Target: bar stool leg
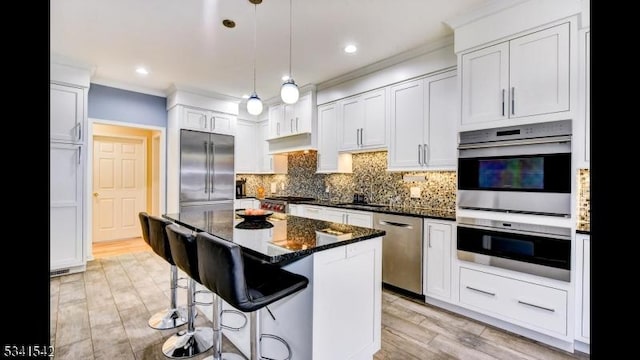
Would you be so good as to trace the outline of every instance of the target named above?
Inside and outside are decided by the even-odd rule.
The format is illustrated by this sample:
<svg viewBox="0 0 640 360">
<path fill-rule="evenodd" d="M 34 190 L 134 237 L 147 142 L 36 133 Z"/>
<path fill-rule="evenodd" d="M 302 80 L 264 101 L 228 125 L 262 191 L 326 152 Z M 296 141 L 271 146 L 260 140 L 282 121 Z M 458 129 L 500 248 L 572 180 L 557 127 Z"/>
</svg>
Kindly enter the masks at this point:
<svg viewBox="0 0 640 360">
<path fill-rule="evenodd" d="M 206 360 L 210 359 L 217 360 L 245 360 L 244 356 L 233 353 L 226 352 L 222 353 L 222 298 L 215 293 L 213 293 L 213 310 L 212 314 L 213 334 L 213 356 L 205 359 Z"/>
<path fill-rule="evenodd" d="M 261 360 L 260 351 L 260 315 L 259 311 L 254 311 L 250 313 L 250 352 L 251 360 Z"/>
<path fill-rule="evenodd" d="M 162 310 L 155 314 L 149 319 L 148 324 L 151 328 L 163 330 L 174 328 L 184 325 L 188 321 L 185 307 L 177 307 L 177 289 L 178 273 L 176 265 L 171 265 L 170 279 L 171 289 L 170 298 L 171 301 L 170 308 Z"/>
</svg>

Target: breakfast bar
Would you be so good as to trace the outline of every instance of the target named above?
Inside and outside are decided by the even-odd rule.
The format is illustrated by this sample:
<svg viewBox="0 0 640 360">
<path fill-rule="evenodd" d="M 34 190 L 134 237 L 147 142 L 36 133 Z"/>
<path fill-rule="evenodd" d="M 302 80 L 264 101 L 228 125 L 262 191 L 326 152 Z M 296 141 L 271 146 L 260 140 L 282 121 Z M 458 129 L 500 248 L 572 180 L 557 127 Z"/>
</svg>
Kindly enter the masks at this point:
<svg viewBox="0 0 640 360">
<path fill-rule="evenodd" d="M 381 295 L 382 239 L 384 231 L 276 213 L 266 216 L 247 216 L 244 220 L 232 210 L 196 210 L 163 216 L 179 225 L 197 232 L 206 232 L 214 236 L 240 245 L 245 256 L 250 256 L 308 278 L 310 284 L 303 290 L 271 305 L 261 316 L 262 333 L 269 333 L 285 339 L 292 351 L 292 359 L 371 359 L 381 346 Z M 223 330 L 224 335 L 248 358 L 250 353 L 249 325 L 236 331 L 227 329 Z M 264 338 L 261 345 L 264 356 L 276 359 L 286 358 L 287 350 L 281 343 Z M 236 327 L 245 322 L 236 315 L 226 313 L 222 320 L 224 325 Z M 212 307 L 199 305 L 199 310 L 212 320 Z M 234 309 L 223 302 L 223 310 Z"/>
</svg>

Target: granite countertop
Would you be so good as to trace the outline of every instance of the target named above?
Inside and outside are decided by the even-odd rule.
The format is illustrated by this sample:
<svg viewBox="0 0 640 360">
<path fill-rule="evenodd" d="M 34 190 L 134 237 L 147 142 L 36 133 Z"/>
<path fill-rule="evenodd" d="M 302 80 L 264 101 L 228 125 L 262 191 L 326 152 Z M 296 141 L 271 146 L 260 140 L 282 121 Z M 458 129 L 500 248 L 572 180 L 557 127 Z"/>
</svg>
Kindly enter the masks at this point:
<svg viewBox="0 0 640 360">
<path fill-rule="evenodd" d="M 586 234 L 590 234 L 590 223 L 588 222 L 578 222 L 576 227 L 576 231 L 577 233 Z"/>
<path fill-rule="evenodd" d="M 236 243 L 247 253 L 264 261 L 282 266 L 318 251 L 324 250 L 374 238 L 384 236 L 385 231 L 305 218 L 285 214 L 275 213 L 264 222 L 248 222 L 236 216 L 235 212 L 231 210 L 192 210 L 179 213 L 162 215 L 167 219 L 195 231 L 203 231 L 222 239 Z"/>
<path fill-rule="evenodd" d="M 438 219 L 454 221 L 456 220 L 456 215 L 455 211 L 444 210 L 413 207 L 393 206 L 377 206 L 373 207 L 368 205 L 354 204 L 347 204 L 327 201 L 325 200 L 316 200 L 314 201 L 310 201 L 302 202 L 302 204 L 314 205 L 332 207 L 346 209 L 374 212 L 402 215 L 417 217 Z"/>
</svg>

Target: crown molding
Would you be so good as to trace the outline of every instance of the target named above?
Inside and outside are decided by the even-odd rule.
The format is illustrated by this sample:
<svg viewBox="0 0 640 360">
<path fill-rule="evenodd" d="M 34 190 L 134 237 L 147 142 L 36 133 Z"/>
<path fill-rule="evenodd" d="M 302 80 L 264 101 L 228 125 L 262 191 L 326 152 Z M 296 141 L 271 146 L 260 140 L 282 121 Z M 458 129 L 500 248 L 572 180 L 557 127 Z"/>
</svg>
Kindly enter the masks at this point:
<svg viewBox="0 0 640 360">
<path fill-rule="evenodd" d="M 452 45 L 454 41 L 453 35 L 450 35 L 443 38 L 400 53 L 379 61 L 339 76 L 317 84 L 317 90 L 325 89 L 339 84 L 380 70 L 431 52 Z"/>
<path fill-rule="evenodd" d="M 469 11 L 445 21 L 443 22 L 449 27 L 454 30 L 462 26 L 475 21 L 508 8 L 509 8 L 530 0 L 491 0 L 473 8 Z"/>
<path fill-rule="evenodd" d="M 127 83 L 104 78 L 98 77 L 92 77 L 91 82 L 93 84 L 95 84 L 110 87 L 119 89 L 129 91 L 151 95 L 166 98 L 166 94 L 161 90 L 134 85 Z"/>
<path fill-rule="evenodd" d="M 244 99 L 232 96 L 211 91 L 209 91 L 197 88 L 182 84 L 177 84 L 173 83 L 164 91 L 167 96 L 179 91 L 199 95 L 216 99 L 221 100 L 233 102 L 238 104 L 242 102 Z"/>
</svg>

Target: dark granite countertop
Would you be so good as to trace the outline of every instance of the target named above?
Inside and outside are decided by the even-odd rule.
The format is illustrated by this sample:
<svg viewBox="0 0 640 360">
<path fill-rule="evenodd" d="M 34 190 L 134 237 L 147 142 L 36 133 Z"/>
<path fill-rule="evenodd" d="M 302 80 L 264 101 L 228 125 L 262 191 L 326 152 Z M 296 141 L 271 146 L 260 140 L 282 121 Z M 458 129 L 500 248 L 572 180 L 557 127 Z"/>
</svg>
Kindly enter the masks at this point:
<svg viewBox="0 0 640 360">
<path fill-rule="evenodd" d="M 210 211 L 192 210 L 174 214 L 166 214 L 162 216 L 193 231 L 203 231 L 228 241 L 239 244 L 245 252 L 267 262 L 282 265 L 292 262 L 316 252 L 386 235 L 384 231 L 305 218 L 290 215 L 275 213 L 268 218 L 266 222 L 254 223 L 243 221 L 231 210 L 214 210 Z"/>
<path fill-rule="evenodd" d="M 339 203 L 322 200 L 318 200 L 314 201 L 310 201 L 302 202 L 302 204 L 314 205 L 338 208 L 349 210 L 356 210 L 401 215 L 417 217 L 439 219 L 443 220 L 456 221 L 456 216 L 455 211 L 412 207 L 388 206 L 373 206 L 357 204 L 349 204 Z"/>
<path fill-rule="evenodd" d="M 240 196 L 236 195 L 235 199 L 257 199 L 257 197 L 253 196 Z"/>
<path fill-rule="evenodd" d="M 590 234 L 590 223 L 586 222 L 578 222 L 576 228 L 576 232 L 582 234 Z"/>
</svg>

